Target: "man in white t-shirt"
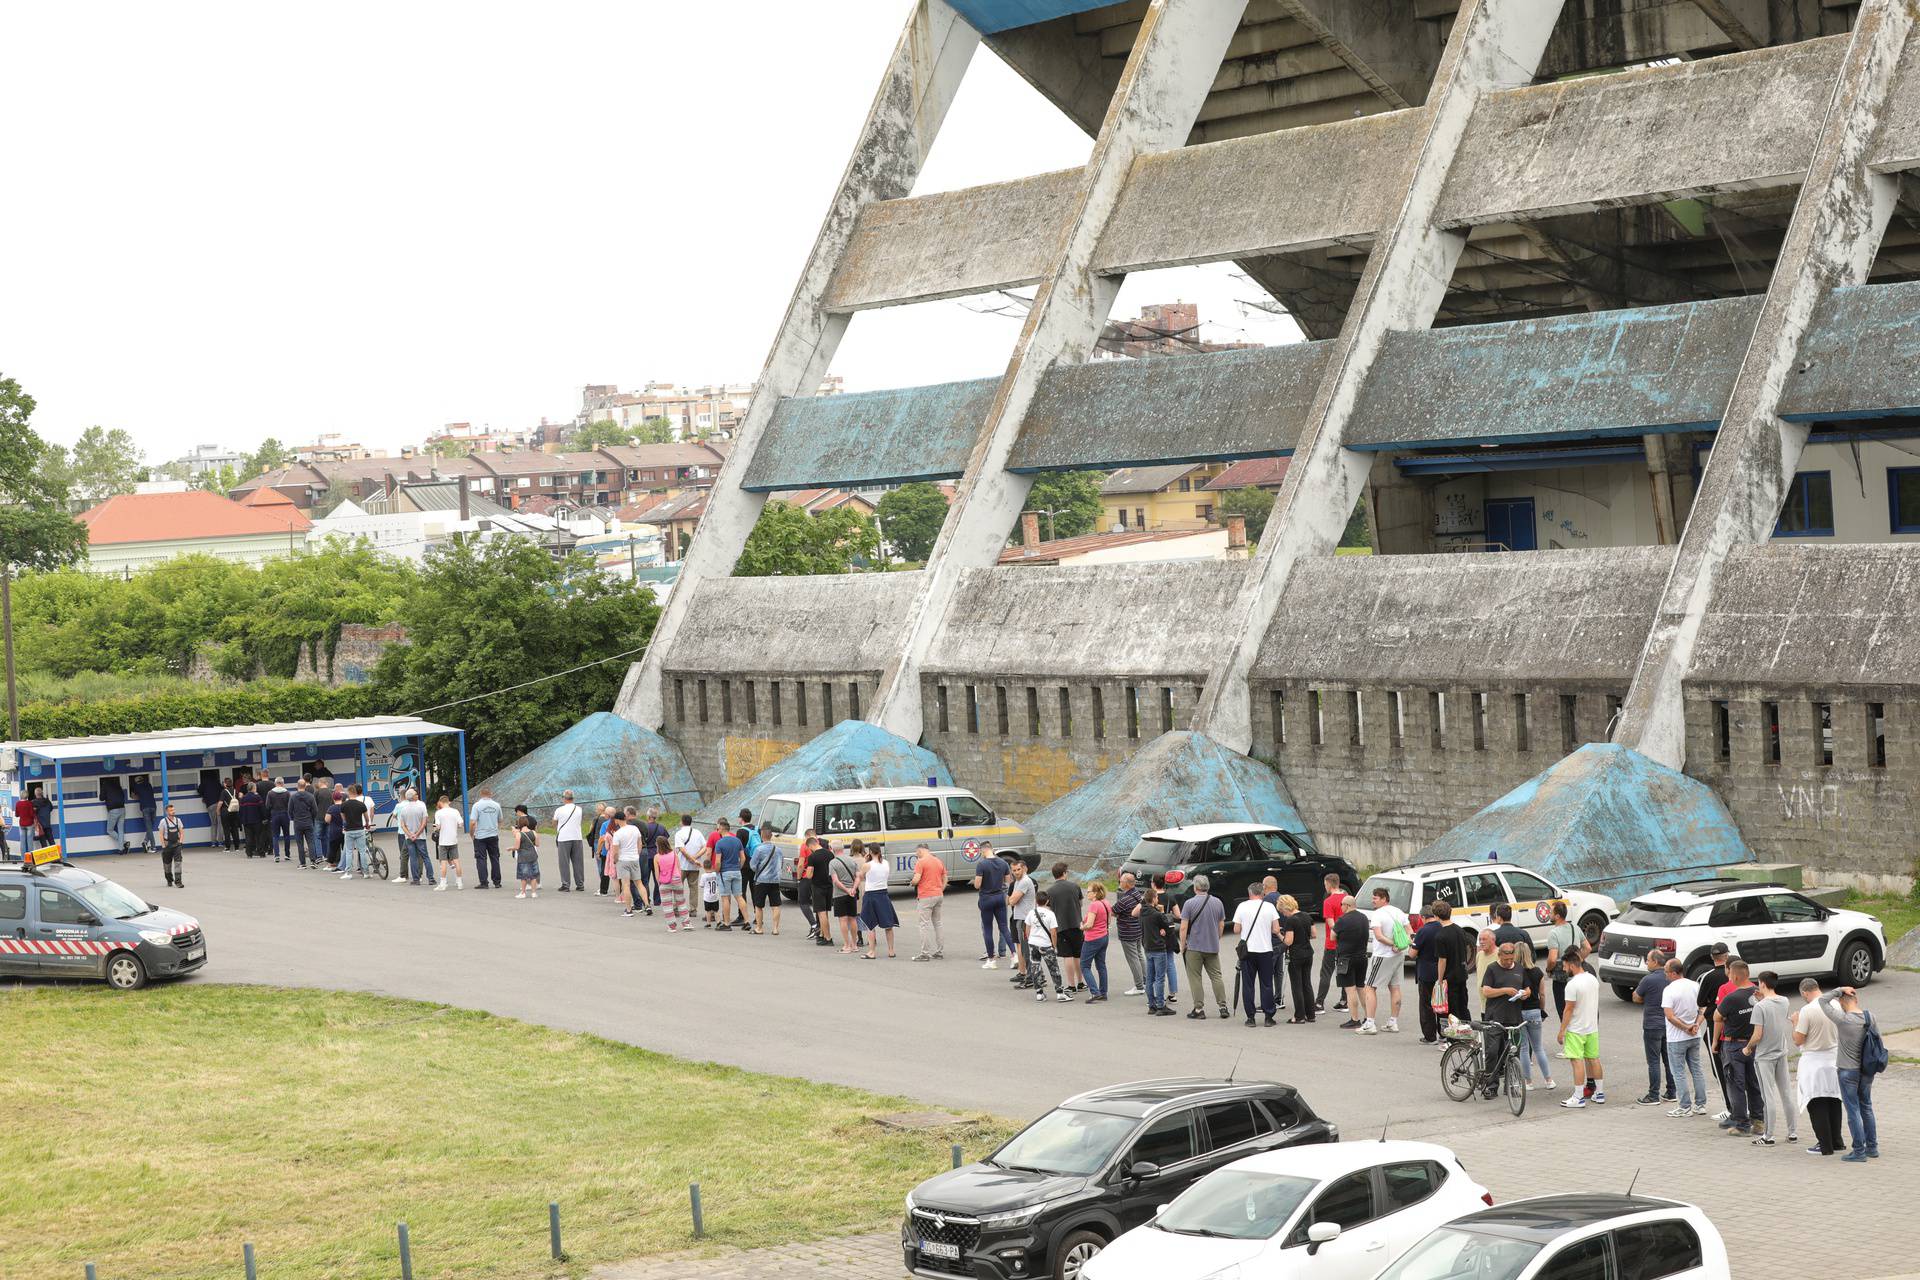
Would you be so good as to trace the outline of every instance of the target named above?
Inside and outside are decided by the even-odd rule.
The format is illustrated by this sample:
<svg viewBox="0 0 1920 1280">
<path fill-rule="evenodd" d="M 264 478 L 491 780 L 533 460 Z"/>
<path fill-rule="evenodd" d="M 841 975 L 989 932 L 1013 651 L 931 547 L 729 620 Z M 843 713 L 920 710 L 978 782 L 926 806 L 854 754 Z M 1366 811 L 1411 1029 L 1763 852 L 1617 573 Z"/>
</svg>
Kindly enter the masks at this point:
<svg viewBox="0 0 1920 1280">
<path fill-rule="evenodd" d="M 434 891 L 445 891 L 450 881 L 455 889 L 464 889 L 459 862 L 459 840 L 463 824 L 460 811 L 452 806 L 448 795 L 442 794 L 438 799 L 433 821 L 438 856 L 442 866 L 441 880 Z"/>
<path fill-rule="evenodd" d="M 1698 982 L 1687 978 L 1682 961 L 1674 959 L 1666 963 L 1668 982 L 1661 999 L 1665 1030 L 1665 1051 L 1677 1094 L 1677 1105 L 1665 1114 L 1674 1117 L 1706 1114 L 1705 1078 L 1701 1058 L 1702 1047 L 1701 1036 L 1705 1023 L 1700 1011 Z"/>
<path fill-rule="evenodd" d="M 692 816 L 683 814 L 680 825 L 672 837 L 671 845 L 678 857 L 679 867 L 683 882 L 689 885 L 696 884 L 699 873 L 705 870 L 706 841 L 704 835 L 695 824 Z"/>
<path fill-rule="evenodd" d="M 1372 893 L 1372 904 L 1367 913 L 1370 928 L 1367 978 L 1361 994 L 1364 1005 L 1363 1021 L 1356 1034 L 1371 1035 L 1382 1029 L 1375 1023 L 1380 994 L 1383 990 L 1389 997 L 1389 1015 L 1383 1029 L 1390 1033 L 1399 1032 L 1398 1019 L 1402 998 L 1401 983 L 1409 921 L 1407 915 L 1391 903 L 1387 888 L 1376 887 Z"/>
<path fill-rule="evenodd" d="M 1583 957 L 1576 948 L 1564 956 L 1562 962 L 1570 974 L 1565 994 L 1566 1002 L 1560 1023 L 1565 1053 L 1573 1068 L 1574 1093 L 1559 1105 L 1579 1110 L 1592 1102 L 1604 1106 L 1605 1098 L 1603 1073 L 1599 1057 L 1599 981 L 1587 968 Z"/>
<path fill-rule="evenodd" d="M 1257 881 L 1248 885 L 1248 898 L 1238 905 L 1228 928 L 1244 942 L 1246 951 L 1239 975 L 1242 1003 L 1246 1012 L 1245 1025 L 1254 1026 L 1255 993 L 1257 984 L 1260 1006 L 1266 1026 L 1276 1026 L 1275 964 L 1276 958 L 1275 939 L 1280 917 L 1276 906 L 1266 901 L 1262 884 Z"/>
<path fill-rule="evenodd" d="M 641 870 L 642 859 L 641 855 L 642 833 L 640 826 L 630 820 L 623 814 L 616 814 L 611 823 L 609 840 L 615 856 L 615 876 L 624 916 L 632 916 L 644 897 Z"/>
<path fill-rule="evenodd" d="M 575 803 L 573 791 L 567 789 L 563 794 L 563 802 L 553 813 L 559 858 L 560 892 L 585 891 L 584 864 L 584 843 L 582 835 L 583 810 Z"/>
</svg>

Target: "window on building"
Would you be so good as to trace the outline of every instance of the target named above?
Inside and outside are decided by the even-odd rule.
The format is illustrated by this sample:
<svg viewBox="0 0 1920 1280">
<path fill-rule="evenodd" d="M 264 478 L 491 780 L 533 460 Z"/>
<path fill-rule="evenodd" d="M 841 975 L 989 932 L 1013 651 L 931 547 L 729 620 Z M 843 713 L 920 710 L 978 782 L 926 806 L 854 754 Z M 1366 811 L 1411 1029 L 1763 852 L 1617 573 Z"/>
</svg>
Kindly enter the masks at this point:
<svg viewBox="0 0 1920 1280">
<path fill-rule="evenodd" d="M 1138 531 L 1146 531 L 1148 526 L 1146 521 L 1144 508 L 1135 508 L 1134 513 L 1135 529 Z"/>
<path fill-rule="evenodd" d="M 1515 751 L 1526 752 L 1530 750 L 1530 726 L 1527 695 L 1521 691 L 1511 695 L 1515 724 L 1514 735 Z"/>
<path fill-rule="evenodd" d="M 1316 689 L 1308 690 L 1308 709 L 1310 744 L 1317 747 L 1324 744 L 1324 719 L 1321 690 Z"/>
<path fill-rule="evenodd" d="M 674 679 L 675 710 L 676 720 L 684 724 L 687 718 L 684 680 L 680 678 Z"/>
<path fill-rule="evenodd" d="M 1033 686 L 1026 686 L 1026 699 L 1028 730 L 1028 736 L 1037 738 L 1040 734 L 1040 716 L 1039 697 L 1037 687 Z"/>
<path fill-rule="evenodd" d="M 1061 686 L 1058 691 L 1058 698 L 1060 729 L 1060 733 L 1063 738 L 1071 737 L 1073 730 L 1073 723 L 1071 701 L 1071 691 L 1069 687 Z"/>
<path fill-rule="evenodd" d="M 1477 751 L 1485 750 L 1486 742 L 1487 697 L 1484 691 L 1474 691 L 1471 695 L 1471 704 L 1473 731 L 1473 748 Z"/>
<path fill-rule="evenodd" d="M 1358 689 L 1347 691 L 1348 709 L 1350 722 L 1349 729 L 1349 745 L 1356 746 L 1363 746 L 1363 710 L 1361 693 Z"/>
<path fill-rule="evenodd" d="M 1445 740 L 1445 721 L 1446 701 L 1444 693 L 1439 691 L 1429 691 L 1430 730 L 1430 744 L 1433 750 L 1438 751 L 1444 750 Z"/>
<path fill-rule="evenodd" d="M 1888 468 L 1890 527 L 1892 533 L 1920 533 L 1920 467 Z"/>
<path fill-rule="evenodd" d="M 822 696 L 822 722 L 824 726 L 831 727 L 835 722 L 835 717 L 833 699 L 833 685 L 828 682 L 822 682 L 821 688 Z"/>
<path fill-rule="evenodd" d="M 795 681 L 796 712 L 796 722 L 798 726 L 805 727 L 808 723 L 807 688 L 805 681 Z"/>
<path fill-rule="evenodd" d="M 1605 733 L 1610 736 L 1618 724 L 1622 712 L 1623 700 L 1620 695 L 1608 695 L 1606 701 L 1608 716 Z"/>
<path fill-rule="evenodd" d="M 1126 508 L 1118 508 L 1116 513 L 1118 518 L 1118 524 L 1121 530 L 1126 530 L 1130 527 L 1129 520 L 1129 514 Z"/>
<path fill-rule="evenodd" d="M 1275 746 L 1286 744 L 1285 692 L 1279 688 L 1274 688 L 1269 691 L 1270 715 Z"/>
<path fill-rule="evenodd" d="M 1127 738 L 1138 739 L 1140 735 L 1139 692 L 1138 687 L 1129 685 L 1125 687 L 1124 694 Z"/>
<path fill-rule="evenodd" d="M 1561 737 L 1561 750 L 1563 754 L 1570 753 L 1578 745 L 1577 722 L 1577 695 L 1563 693 L 1559 698 Z"/>
<path fill-rule="evenodd" d="M 963 697 L 966 716 L 966 733 L 979 734 L 979 712 L 976 686 L 970 684 L 963 687 Z"/>
<path fill-rule="evenodd" d="M 1784 506 L 1774 533 L 1776 537 L 1832 536 L 1835 532 L 1831 472 L 1800 472 L 1790 481 Z"/>
<path fill-rule="evenodd" d="M 1885 709 L 1883 703 L 1871 703 L 1866 705 L 1866 725 L 1868 737 L 1868 763 L 1871 768 L 1886 768 Z"/>
<path fill-rule="evenodd" d="M 1822 766 L 1830 767 L 1834 761 L 1833 705 L 1829 702 L 1818 702 L 1813 704 L 1815 729 L 1819 737 L 1819 758 Z"/>
<path fill-rule="evenodd" d="M 700 679 L 697 683 L 698 720 L 702 724 L 707 724 L 709 719 L 708 682 L 704 679 Z"/>
<path fill-rule="evenodd" d="M 1008 737 L 1010 730 L 1010 719 L 1008 690 L 1003 686 L 996 686 L 995 690 L 997 731 L 1000 737 Z"/>
<path fill-rule="evenodd" d="M 1712 735 L 1715 746 L 1715 758 L 1723 763 L 1731 760 L 1731 747 L 1730 704 L 1725 700 L 1714 700 L 1710 702 Z"/>
<path fill-rule="evenodd" d="M 783 724 L 782 690 L 781 681 L 774 681 L 769 683 L 770 705 L 770 718 L 772 726 L 779 727 Z"/>
<path fill-rule="evenodd" d="M 943 684 L 935 687 L 935 694 L 938 729 L 943 733 L 950 732 L 950 711 L 949 688 Z"/>
<path fill-rule="evenodd" d="M 1091 700 L 1092 736 L 1097 740 L 1105 737 L 1105 715 L 1103 691 L 1096 686 L 1090 689 Z"/>
<path fill-rule="evenodd" d="M 724 679 L 720 682 L 722 711 L 722 723 L 729 725 L 733 724 L 733 711 L 732 680 Z"/>
<path fill-rule="evenodd" d="M 1389 740 L 1390 747 L 1397 749 L 1403 746 L 1404 736 L 1403 701 L 1401 691 L 1387 691 Z"/>
<path fill-rule="evenodd" d="M 1174 694 L 1171 687 L 1162 687 L 1160 691 L 1161 695 L 1161 718 L 1162 732 L 1172 732 L 1174 725 Z"/>
<path fill-rule="evenodd" d="M 1766 758 L 1770 763 L 1779 764 L 1782 758 L 1780 734 L 1780 715 L 1778 702 L 1762 702 L 1763 731 L 1766 741 Z"/>
</svg>

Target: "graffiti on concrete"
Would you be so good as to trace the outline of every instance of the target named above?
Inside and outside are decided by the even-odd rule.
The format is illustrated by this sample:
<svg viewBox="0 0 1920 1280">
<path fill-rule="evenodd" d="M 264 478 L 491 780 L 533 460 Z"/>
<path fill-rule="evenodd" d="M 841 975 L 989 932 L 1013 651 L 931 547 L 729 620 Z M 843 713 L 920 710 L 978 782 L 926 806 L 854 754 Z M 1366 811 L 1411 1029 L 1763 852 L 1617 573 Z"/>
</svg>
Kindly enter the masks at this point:
<svg viewBox="0 0 1920 1280">
<path fill-rule="evenodd" d="M 1839 785 L 1829 783 L 1820 786 L 1796 785 L 1789 787 L 1783 784 L 1777 786 L 1785 820 L 1792 822 L 1810 821 L 1817 825 L 1824 825 L 1839 818 L 1843 810 Z"/>
</svg>

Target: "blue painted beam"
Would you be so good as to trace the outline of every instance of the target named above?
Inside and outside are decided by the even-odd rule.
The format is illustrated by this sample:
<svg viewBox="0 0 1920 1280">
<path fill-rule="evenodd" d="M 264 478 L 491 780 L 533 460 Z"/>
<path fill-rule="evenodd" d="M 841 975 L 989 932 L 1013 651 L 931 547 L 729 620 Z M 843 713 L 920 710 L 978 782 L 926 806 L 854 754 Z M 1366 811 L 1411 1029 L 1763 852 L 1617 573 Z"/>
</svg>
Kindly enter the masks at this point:
<svg viewBox="0 0 1920 1280">
<path fill-rule="evenodd" d="M 948 0 L 955 11 L 977 30 L 985 35 L 1095 9 L 1110 4 L 1113 0 Z"/>
<path fill-rule="evenodd" d="M 1788 420 L 1825 421 L 1920 414 L 1920 282 L 1886 285 L 1863 285 L 1833 290 L 1816 309 L 1798 361 L 1785 389 L 1780 412 Z"/>
<path fill-rule="evenodd" d="M 744 479 L 744 488 L 759 492 L 949 478 L 961 474 L 999 383 L 997 378 L 830 396 L 782 398 Z"/>
</svg>

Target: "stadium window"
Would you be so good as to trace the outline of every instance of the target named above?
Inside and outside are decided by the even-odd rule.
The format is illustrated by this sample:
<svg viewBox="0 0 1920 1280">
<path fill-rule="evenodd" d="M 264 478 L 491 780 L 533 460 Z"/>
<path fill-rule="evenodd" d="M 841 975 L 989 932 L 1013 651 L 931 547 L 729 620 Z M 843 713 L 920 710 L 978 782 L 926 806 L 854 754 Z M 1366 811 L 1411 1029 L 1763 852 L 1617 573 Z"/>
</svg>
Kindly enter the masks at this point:
<svg viewBox="0 0 1920 1280">
<path fill-rule="evenodd" d="M 1060 733 L 1062 738 L 1071 738 L 1073 730 L 1073 723 L 1071 701 L 1071 689 L 1066 686 L 1060 686 L 1058 692 L 1058 698 L 1060 725 Z"/>
<path fill-rule="evenodd" d="M 1774 537 L 1814 537 L 1835 535 L 1831 472 L 1799 472 L 1789 484 L 1784 505 L 1774 532 Z"/>
<path fill-rule="evenodd" d="M 1888 468 L 1890 531 L 1896 534 L 1920 534 L 1920 467 Z"/>
</svg>

